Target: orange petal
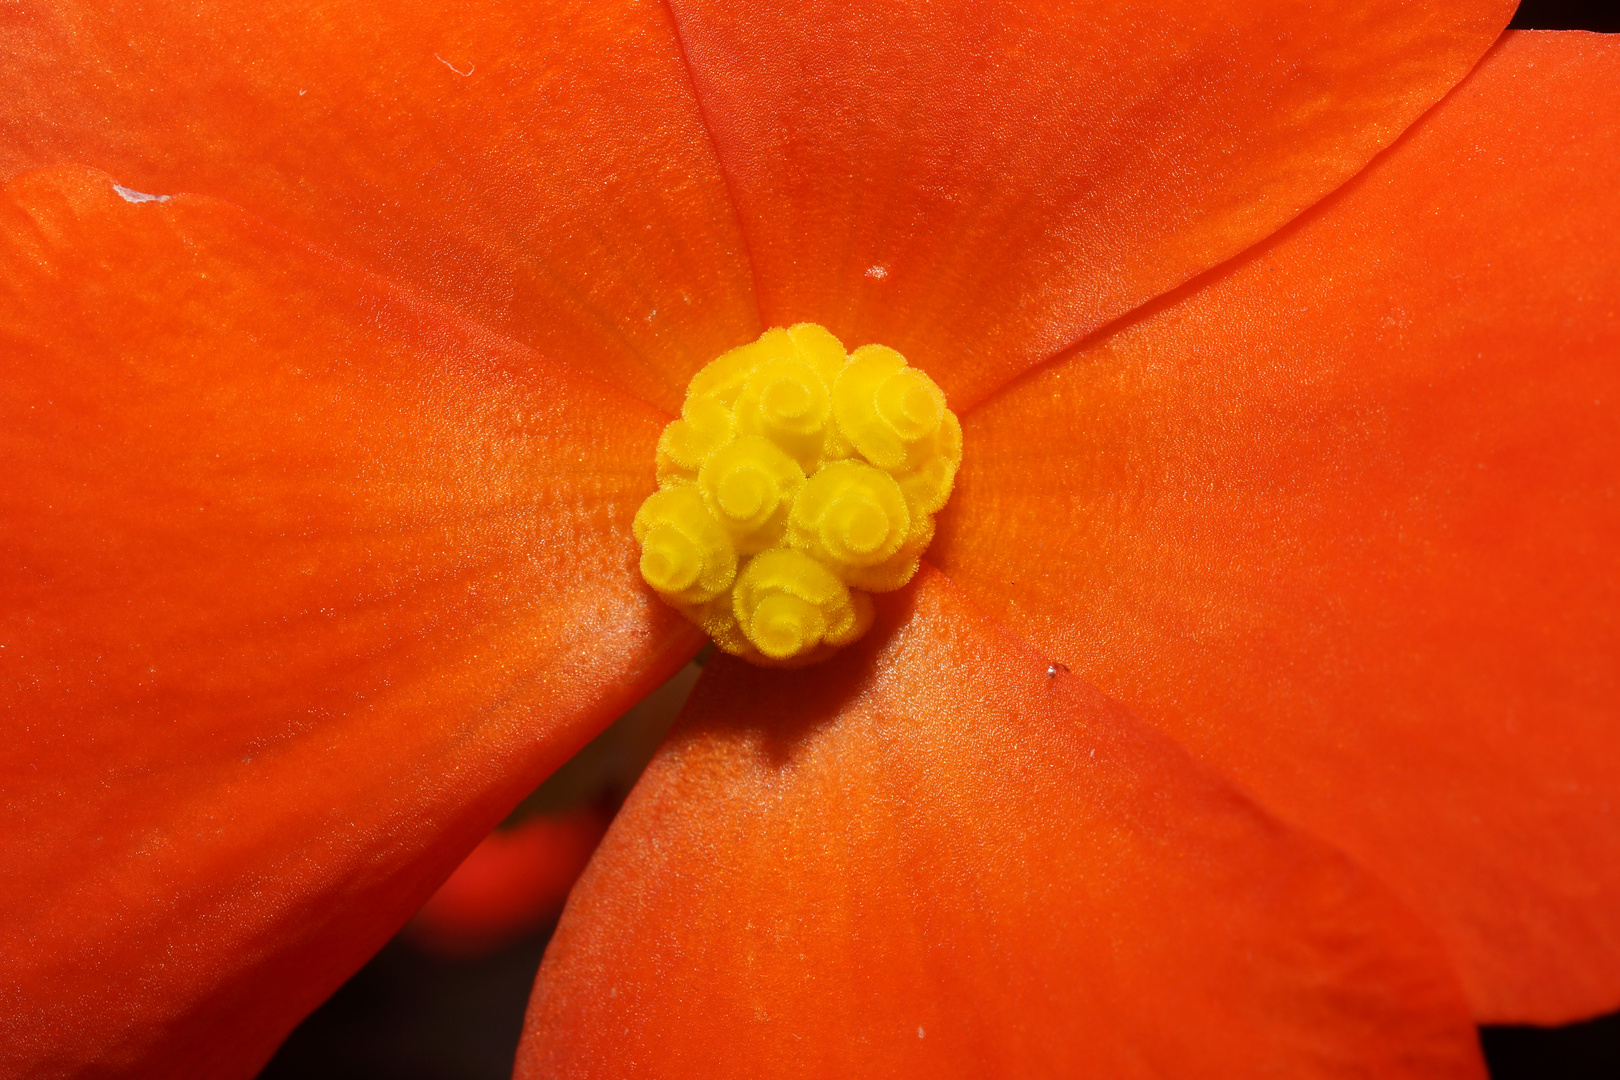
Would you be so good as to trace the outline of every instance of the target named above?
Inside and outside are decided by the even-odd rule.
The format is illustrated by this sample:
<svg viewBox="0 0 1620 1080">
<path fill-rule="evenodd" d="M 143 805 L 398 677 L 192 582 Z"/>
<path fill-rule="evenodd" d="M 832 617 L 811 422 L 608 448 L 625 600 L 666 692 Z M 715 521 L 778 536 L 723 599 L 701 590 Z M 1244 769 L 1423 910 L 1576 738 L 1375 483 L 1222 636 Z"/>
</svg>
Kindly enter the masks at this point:
<svg viewBox="0 0 1620 1080">
<path fill-rule="evenodd" d="M 1509 21 L 1514 0 L 1356 0 L 1310 5 L 1284 0 L 1234 5 L 1197 0 L 1105 0 L 1060 4 L 996 0 L 911 0 L 903 3 L 851 4 L 837 0 L 671 0 L 696 84 L 754 260 L 766 324 L 820 321 L 853 346 L 876 341 L 895 347 L 937 379 L 959 410 L 1103 324 L 1263 238 L 1352 175 L 1466 73 Z"/>
<path fill-rule="evenodd" d="M 1483 1077 L 1474 1030 L 1442 951 L 1408 912 L 1342 857 L 1279 824 L 1175 746 L 975 612 L 940 574 L 925 568 L 866 641 L 824 665 L 799 672 L 764 671 L 722 657 L 700 683 L 686 717 L 636 789 L 571 898 L 532 997 L 517 1077 L 1205 1077 L 1276 1076 Z"/>
<path fill-rule="evenodd" d="M 182 0 L 57 0 L 9 8 L 0 42 L 0 178 L 43 165 L 75 163 L 105 169 L 126 186 L 152 193 L 193 192 L 230 199 L 262 218 L 382 274 L 393 276 L 555 358 L 582 366 L 673 412 L 687 379 L 701 364 L 760 333 L 746 253 L 666 10 L 660 5 L 624 0 L 448 4 L 411 0 L 359 5 L 304 2 L 195 4 Z"/>
<path fill-rule="evenodd" d="M 1514 34 L 1448 100 L 1359 180 L 1294 229 L 1155 311 L 996 398 L 966 422 L 967 457 L 932 556 L 987 609 L 1234 777 L 1285 817 L 1330 838 L 1387 879 L 1441 929 L 1482 1019 L 1557 1022 L 1620 1004 L 1620 723 L 1620 562 L 1620 207 L 1613 166 L 1620 154 L 1620 41 L 1590 35 Z"/>
<path fill-rule="evenodd" d="M 455 960 L 488 955 L 535 931 L 560 912 L 572 886 L 588 862 L 607 825 L 608 814 L 598 809 L 582 808 L 570 812 L 531 817 L 511 827 L 496 829 L 475 848 L 411 919 L 404 931 L 412 942 L 427 952 Z"/>
<path fill-rule="evenodd" d="M 662 417 L 651 409 L 297 243 L 213 199 L 128 202 L 104 175 L 62 168 L 12 181 L 0 207 L 0 620 L 1 810 L 10 832 L 0 863 L 0 1074 L 65 1074 L 92 1067 L 122 1076 L 251 1076 L 290 1027 L 376 949 L 528 788 L 691 653 L 694 635 L 638 581 L 628 523 L 652 483 L 652 452 Z"/>
</svg>

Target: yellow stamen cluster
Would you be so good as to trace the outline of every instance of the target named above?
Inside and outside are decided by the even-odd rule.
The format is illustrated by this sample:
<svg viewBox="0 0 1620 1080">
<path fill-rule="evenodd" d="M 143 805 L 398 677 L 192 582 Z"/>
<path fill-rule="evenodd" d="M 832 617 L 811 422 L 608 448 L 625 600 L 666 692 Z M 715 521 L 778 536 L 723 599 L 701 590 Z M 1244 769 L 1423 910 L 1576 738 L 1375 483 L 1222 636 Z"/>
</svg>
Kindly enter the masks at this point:
<svg viewBox="0 0 1620 1080">
<path fill-rule="evenodd" d="M 848 355 L 836 337 L 816 324 L 770 329 L 756 341 L 725 353 L 693 376 L 680 418 L 667 425 L 657 447 L 658 491 L 646 500 L 633 520 L 643 578 L 668 602 L 703 628 L 723 650 L 765 665 L 798 666 L 819 660 L 862 636 L 873 621 L 869 593 L 895 590 L 910 580 L 934 532 L 934 517 L 950 494 L 962 452 L 961 428 L 938 387 L 891 348 L 869 344 Z"/>
</svg>

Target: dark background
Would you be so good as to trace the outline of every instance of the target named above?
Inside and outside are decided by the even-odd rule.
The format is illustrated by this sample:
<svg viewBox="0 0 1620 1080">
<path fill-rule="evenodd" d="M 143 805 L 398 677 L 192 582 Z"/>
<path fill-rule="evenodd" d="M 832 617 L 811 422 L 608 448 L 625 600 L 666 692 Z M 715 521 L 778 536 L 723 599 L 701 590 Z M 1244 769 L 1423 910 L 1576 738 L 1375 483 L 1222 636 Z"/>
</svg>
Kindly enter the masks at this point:
<svg viewBox="0 0 1620 1080">
<path fill-rule="evenodd" d="M 1509 28 L 1518 29 L 1580 29 L 1611 33 L 1620 32 L 1620 0 L 1523 0 Z"/>
<path fill-rule="evenodd" d="M 528 996 L 547 938 L 543 933 L 484 961 L 454 963 L 428 958 L 400 939 L 391 943 L 294 1032 L 259 1080 L 509 1080 Z M 1480 1033 L 1493 1080 L 1620 1080 L 1620 1012 L 1599 1019 L 1562 1028 L 1487 1027 Z"/>
<path fill-rule="evenodd" d="M 455 962 L 428 957 L 403 940 L 394 940 L 295 1031 L 259 1077 L 267 1080 L 508 1080 L 531 985 L 550 929 L 483 960 Z M 1620 1080 L 1620 1012 L 1562 1028 L 1485 1027 L 1481 1037 L 1493 1080 Z M 1520 29 L 1579 29 L 1620 33 L 1620 0 L 1524 0 L 1511 25 Z"/>
<path fill-rule="evenodd" d="M 403 941 L 393 941 L 291 1035 L 260 1080 L 509 1080 L 528 996 L 546 941 L 544 933 L 483 961 L 454 963 L 428 958 Z M 1493 1080 L 1620 1080 L 1620 1012 L 1596 1020 L 1561 1028 L 1493 1027 L 1481 1029 L 1482 1040 Z"/>
</svg>

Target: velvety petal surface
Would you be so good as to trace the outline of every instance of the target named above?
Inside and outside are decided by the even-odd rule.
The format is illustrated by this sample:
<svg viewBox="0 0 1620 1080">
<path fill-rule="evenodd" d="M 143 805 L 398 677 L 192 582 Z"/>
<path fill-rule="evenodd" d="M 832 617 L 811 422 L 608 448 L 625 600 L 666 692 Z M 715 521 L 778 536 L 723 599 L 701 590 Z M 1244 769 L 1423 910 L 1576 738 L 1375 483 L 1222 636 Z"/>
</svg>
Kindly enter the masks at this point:
<svg viewBox="0 0 1620 1080">
<path fill-rule="evenodd" d="M 99 167 L 138 191 L 215 195 L 364 266 L 399 279 L 558 359 L 584 367 L 672 411 L 695 368 L 760 332 L 746 255 L 667 11 L 661 4 L 627 0 L 353 4 L 169 0 L 56 0 L 7 6 L 0 14 L 0 178 L 26 168 L 71 163 Z"/>
<path fill-rule="evenodd" d="M 1441 930 L 1483 1020 L 1559 1021 L 1620 1004 L 1620 432 L 1620 212 L 1613 164 L 1620 160 L 1620 41 L 1595 35 L 1512 33 L 1450 98 L 1352 185 L 1286 233 L 1108 336 L 1011 388 L 966 420 L 966 461 L 931 555 L 985 608 L 1232 776 L 1287 818 L 1333 840 L 1389 881 Z"/>
<path fill-rule="evenodd" d="M 628 704 L 686 661 L 695 635 L 640 584 L 628 520 L 653 483 L 650 455 L 663 417 L 649 407 L 298 243 L 214 199 L 145 200 L 86 170 L 59 168 L 11 181 L 0 204 L 0 534 L 0 803 L 8 838 L 0 858 L 0 1074 L 250 1077 L 292 1025 L 371 954 L 530 787 Z"/>
<path fill-rule="evenodd" d="M 1514 0 L 1275 0 L 1237 5 L 1200 0 L 913 0 L 854 5 L 836 0 L 671 0 L 703 109 L 741 217 L 766 325 L 817 320 L 852 345 L 881 341 L 931 373 L 959 410 L 1112 319 L 1257 242 L 1348 178 L 1463 77 L 1511 18 Z"/>
<path fill-rule="evenodd" d="M 796 672 L 769 671 L 719 657 L 705 673 L 683 719 L 626 804 L 574 892 L 542 967 L 518 1060 L 517 1077 L 733 1077 L 1483 1077 L 1473 1027 L 1442 951 L 1416 919 L 1344 858 L 1276 822 L 1179 748 L 973 610 L 943 576 L 926 567 L 912 587 L 889 597 L 870 637 L 823 665 Z"/>
</svg>

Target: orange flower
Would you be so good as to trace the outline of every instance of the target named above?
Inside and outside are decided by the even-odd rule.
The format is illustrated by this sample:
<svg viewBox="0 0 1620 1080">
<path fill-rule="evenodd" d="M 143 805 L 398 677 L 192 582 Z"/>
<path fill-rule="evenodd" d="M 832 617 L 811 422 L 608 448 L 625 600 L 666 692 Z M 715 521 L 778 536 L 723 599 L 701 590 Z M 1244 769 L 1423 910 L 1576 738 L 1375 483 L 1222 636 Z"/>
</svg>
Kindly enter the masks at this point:
<svg viewBox="0 0 1620 1080">
<path fill-rule="evenodd" d="M 1559 1020 L 1620 1004 L 1620 746 L 1616 746 L 1620 237 L 1620 48 L 1588 35 L 1499 35 L 1513 7 L 1503 0 L 1288 3 L 653 3 L 353 7 L 59 1 L 0 14 L 0 224 L 1 696 L 6 711 L 0 1073 L 249 1076 L 298 1019 L 379 946 L 525 791 L 701 644 L 639 581 L 629 519 L 653 485 L 653 444 L 693 370 L 768 326 L 812 319 L 852 344 L 889 344 L 942 385 L 967 432 L 963 471 L 919 580 L 880 602 L 878 628 L 839 658 L 793 674 L 718 661 L 573 895 L 532 1002 L 521 1075 L 1479 1075 L 1473 1019 Z"/>
</svg>

